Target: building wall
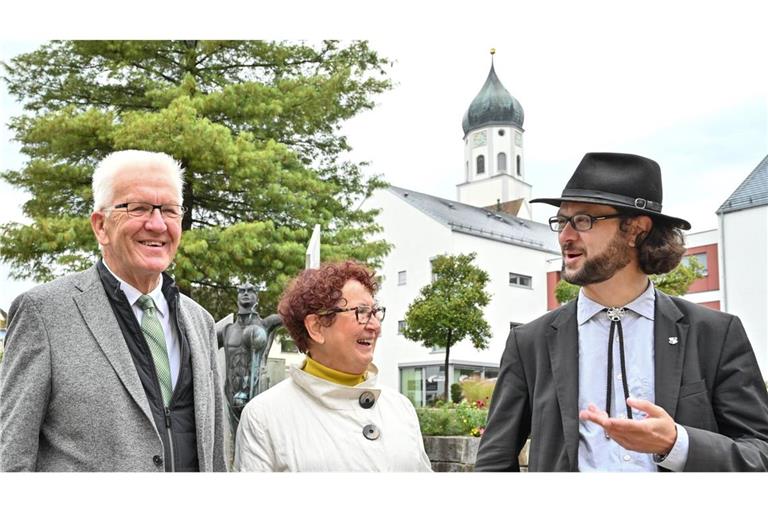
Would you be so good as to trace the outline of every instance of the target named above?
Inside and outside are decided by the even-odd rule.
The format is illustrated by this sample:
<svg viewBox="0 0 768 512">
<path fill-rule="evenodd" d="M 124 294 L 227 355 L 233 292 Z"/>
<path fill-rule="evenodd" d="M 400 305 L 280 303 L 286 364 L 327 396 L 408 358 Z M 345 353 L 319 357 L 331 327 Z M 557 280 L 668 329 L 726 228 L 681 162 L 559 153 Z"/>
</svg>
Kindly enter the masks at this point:
<svg viewBox="0 0 768 512">
<path fill-rule="evenodd" d="M 480 207 L 492 206 L 498 201 L 505 202 L 523 197 L 528 201 L 531 196 L 531 186 L 524 181 L 525 175 L 522 141 L 523 134 L 519 129 L 508 126 L 489 126 L 470 132 L 465 138 L 465 181 L 457 186 L 457 201 Z M 506 154 L 506 170 L 499 170 L 498 165 L 498 155 L 501 151 Z M 480 154 L 485 157 L 484 173 L 477 174 L 477 158 Z M 486 143 L 477 147 L 474 142 L 477 134 L 484 134 Z M 530 212 L 525 208 L 522 213 L 530 217 Z M 520 163 L 519 175 L 517 166 L 518 156 Z M 501 130 L 505 135 L 499 135 Z"/>
<path fill-rule="evenodd" d="M 492 300 L 485 310 L 485 317 L 491 326 L 492 334 L 489 349 L 477 351 L 468 340 L 451 347 L 450 360 L 487 366 L 498 366 L 509 332 L 510 322 L 525 323 L 546 312 L 546 258 L 552 255 L 544 252 L 455 232 L 410 206 L 389 191 L 383 190 L 376 193 L 364 206 L 382 208 L 379 220 L 384 229 L 386 240 L 396 246 L 386 258 L 382 267 L 383 283 L 378 296 L 379 302 L 387 308 L 386 318 L 382 326 L 382 334 L 377 344 L 375 361 L 380 370 L 380 383 L 399 389 L 399 366 L 417 363 L 443 363 L 445 352 L 424 348 L 421 344 L 408 340 L 398 332 L 398 322 L 404 319 L 408 306 L 418 295 L 421 288 L 431 281 L 431 258 L 441 254 L 477 253 L 475 264 L 489 273 L 490 281 L 487 288 Z M 509 272 L 531 277 L 531 288 L 509 285 Z M 406 272 L 406 284 L 398 284 L 398 274 L 401 270 Z"/>
<path fill-rule="evenodd" d="M 489 349 L 479 352 L 468 342 L 463 342 L 450 351 L 457 359 L 492 362 L 498 364 L 504 349 L 509 332 L 510 322 L 518 324 L 527 323 L 546 312 L 547 301 L 546 260 L 550 253 L 476 237 L 459 233 L 453 233 L 454 253 L 478 253 L 475 262 L 478 267 L 488 272 L 490 279 L 487 289 L 491 296 L 491 300 L 485 311 L 485 318 L 491 326 L 493 334 Z M 531 277 L 531 284 L 530 288 L 509 283 L 509 272 Z"/>
<path fill-rule="evenodd" d="M 753 347 L 764 378 L 768 378 L 768 206 L 763 206 L 721 214 L 720 219 L 720 235 L 721 239 L 720 264 L 720 288 L 724 291 L 721 303 L 724 311 L 739 316 Z"/>
<path fill-rule="evenodd" d="M 508 174 L 499 174 L 483 180 L 460 184 L 457 188 L 457 201 L 467 204 L 480 207 L 485 207 L 495 205 L 499 201 L 503 203 L 523 197 L 528 201 L 531 195 L 531 186 L 525 182 Z"/>
<path fill-rule="evenodd" d="M 380 273 L 382 277 L 382 285 L 377 297 L 379 303 L 387 308 L 386 317 L 382 325 L 382 332 L 377 344 L 374 360 L 380 371 L 379 382 L 398 390 L 398 362 L 419 360 L 428 351 L 416 343 L 404 340 L 398 333 L 398 321 L 403 319 L 409 303 L 416 297 L 421 287 L 431 280 L 430 258 L 450 248 L 451 230 L 409 205 L 387 189 L 379 189 L 364 205 L 366 209 L 381 208 L 378 221 L 383 227 L 383 238 L 395 246 L 384 260 Z M 398 274 L 401 270 L 406 272 L 406 283 L 398 285 Z"/>
<path fill-rule="evenodd" d="M 718 250 L 719 244 L 719 230 L 714 229 L 701 232 L 687 234 L 685 240 L 687 248 L 684 257 L 700 255 L 705 255 L 707 264 L 707 275 L 693 282 L 684 298 L 692 302 L 720 310 L 722 294 L 720 286 L 720 266 Z"/>
</svg>

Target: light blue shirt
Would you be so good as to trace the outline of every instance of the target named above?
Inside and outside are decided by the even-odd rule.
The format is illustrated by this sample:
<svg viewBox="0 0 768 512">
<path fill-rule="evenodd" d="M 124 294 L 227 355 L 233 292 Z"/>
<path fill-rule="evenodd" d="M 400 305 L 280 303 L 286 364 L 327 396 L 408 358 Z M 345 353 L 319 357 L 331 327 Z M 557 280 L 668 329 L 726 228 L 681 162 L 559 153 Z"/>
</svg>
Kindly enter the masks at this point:
<svg viewBox="0 0 768 512">
<path fill-rule="evenodd" d="M 600 305 L 588 298 L 581 289 L 578 294 L 577 313 L 579 340 L 579 382 L 578 405 L 580 411 L 586 409 L 591 402 L 600 409 L 605 410 L 607 372 L 608 340 L 611 323 L 603 309 L 607 306 Z M 627 310 L 621 321 L 624 341 L 626 372 L 630 397 L 648 400 L 655 403 L 654 326 L 655 292 L 650 282 L 645 292 L 623 308 Z M 580 471 L 658 471 L 652 454 L 640 453 L 625 449 L 613 440 L 606 438 L 603 428 L 593 422 L 579 420 L 579 433 L 578 467 Z M 622 381 L 618 332 L 617 328 L 614 336 L 612 390 L 610 413 L 611 417 L 626 418 L 626 405 Z M 672 449 L 660 466 L 675 471 L 682 470 L 687 459 L 688 449 L 688 434 L 682 426 L 677 425 L 677 440 Z M 646 417 L 645 413 L 632 408 L 633 419 L 641 420 Z"/>
<path fill-rule="evenodd" d="M 180 346 L 175 331 L 171 326 L 169 305 L 162 292 L 162 278 L 160 278 L 158 284 L 152 291 L 147 294 L 153 299 L 164 333 L 171 372 L 172 386 L 175 388 L 178 378 L 180 367 Z M 140 326 L 144 312 L 136 302 L 144 294 L 111 271 L 106 262 L 102 260 L 106 268 L 118 281 L 121 289 L 125 295 Z"/>
</svg>

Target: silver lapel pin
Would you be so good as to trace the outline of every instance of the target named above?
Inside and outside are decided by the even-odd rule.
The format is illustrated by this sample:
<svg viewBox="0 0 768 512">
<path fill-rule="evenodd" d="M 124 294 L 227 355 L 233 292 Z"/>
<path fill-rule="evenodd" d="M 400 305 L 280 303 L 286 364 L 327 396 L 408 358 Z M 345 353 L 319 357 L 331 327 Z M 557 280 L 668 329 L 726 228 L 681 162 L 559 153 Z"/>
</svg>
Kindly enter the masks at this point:
<svg viewBox="0 0 768 512">
<path fill-rule="evenodd" d="M 674 345 L 678 343 L 678 338 L 676 337 L 669 337 L 668 340 L 668 342 L 670 345 Z"/>
</svg>

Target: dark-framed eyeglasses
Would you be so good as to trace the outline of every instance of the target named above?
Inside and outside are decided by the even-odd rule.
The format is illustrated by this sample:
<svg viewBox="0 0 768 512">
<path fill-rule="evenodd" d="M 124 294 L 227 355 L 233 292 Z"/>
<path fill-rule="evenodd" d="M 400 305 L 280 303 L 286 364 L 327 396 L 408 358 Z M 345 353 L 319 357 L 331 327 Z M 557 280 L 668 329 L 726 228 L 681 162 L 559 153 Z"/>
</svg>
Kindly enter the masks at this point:
<svg viewBox="0 0 768 512">
<path fill-rule="evenodd" d="M 549 219 L 549 224 L 552 231 L 558 232 L 562 232 L 568 223 L 577 231 L 587 231 L 591 229 L 596 221 L 625 216 L 625 214 L 621 213 L 598 216 L 590 216 L 592 215 L 582 213 L 570 217 L 564 216 L 554 216 Z"/>
<path fill-rule="evenodd" d="M 188 209 L 182 205 L 172 204 L 161 204 L 157 205 L 144 202 L 127 202 L 112 206 L 111 208 L 106 208 L 103 210 L 124 210 L 129 216 L 137 218 L 149 218 L 155 209 L 159 210 L 163 218 L 170 219 L 179 219 Z"/>
<path fill-rule="evenodd" d="M 386 308 L 377 305 L 373 307 L 367 306 L 361 306 L 346 308 L 335 307 L 321 311 L 316 314 L 319 316 L 324 316 L 336 313 L 341 313 L 351 311 L 355 311 L 355 314 L 357 322 L 364 325 L 368 323 L 372 316 L 381 322 L 385 316 Z"/>
</svg>

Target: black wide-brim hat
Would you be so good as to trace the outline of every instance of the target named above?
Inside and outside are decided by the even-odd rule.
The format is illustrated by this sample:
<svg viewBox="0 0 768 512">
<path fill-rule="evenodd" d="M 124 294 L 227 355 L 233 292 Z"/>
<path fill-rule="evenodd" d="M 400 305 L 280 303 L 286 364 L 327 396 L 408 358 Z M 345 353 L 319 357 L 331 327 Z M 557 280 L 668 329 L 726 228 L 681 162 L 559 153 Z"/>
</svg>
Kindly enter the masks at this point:
<svg viewBox="0 0 768 512">
<path fill-rule="evenodd" d="M 577 202 L 609 205 L 640 214 L 668 221 L 680 229 L 689 230 L 692 226 L 686 220 L 662 214 L 662 183 L 660 166 L 653 160 L 637 155 L 617 153 L 586 153 L 564 189 L 560 198 L 537 198 L 530 201 L 532 203 L 540 202 L 558 206 L 563 202 Z"/>
</svg>

